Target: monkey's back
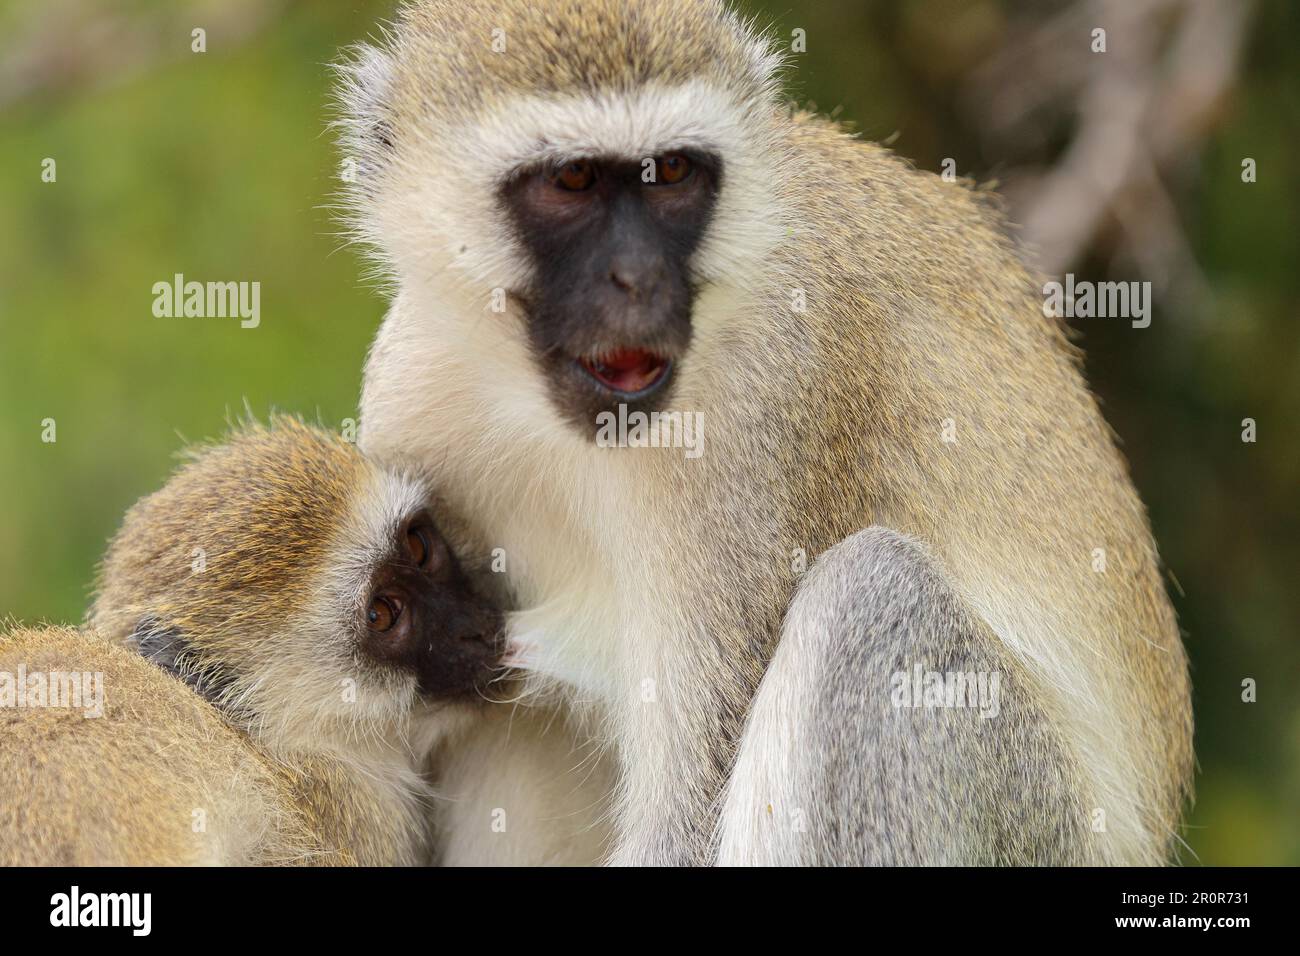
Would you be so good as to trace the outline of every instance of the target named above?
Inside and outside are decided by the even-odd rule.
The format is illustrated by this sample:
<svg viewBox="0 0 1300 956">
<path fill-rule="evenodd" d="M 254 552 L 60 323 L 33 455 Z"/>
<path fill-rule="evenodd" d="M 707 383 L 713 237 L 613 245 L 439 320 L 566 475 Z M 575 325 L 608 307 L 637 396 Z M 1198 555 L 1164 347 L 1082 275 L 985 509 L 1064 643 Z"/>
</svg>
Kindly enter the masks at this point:
<svg viewBox="0 0 1300 956">
<path fill-rule="evenodd" d="M 1103 810 L 1114 838 L 1098 859 L 1159 862 L 1174 834 L 1192 768 L 1190 693 L 1186 660 L 1147 517 L 1062 324 L 1043 314 L 1043 280 L 1024 266 L 993 196 L 918 170 L 881 147 L 859 141 L 826 120 L 797 114 L 785 129 L 798 174 L 783 186 L 796 239 L 786 244 L 780 283 L 807 289 L 808 311 L 822 310 L 830 321 L 806 321 L 797 345 L 778 359 L 813 384 L 801 397 L 809 446 L 838 449 L 845 472 L 817 478 L 852 490 L 835 494 L 837 508 L 826 509 L 813 488 L 800 510 L 809 515 L 808 541 L 851 533 L 865 517 L 913 535 L 929 545 L 963 596 L 1036 676 L 1048 707 L 1067 728 L 1089 779 L 1089 805 Z"/>
<path fill-rule="evenodd" d="M 0 865 L 184 865 L 295 862 L 311 847 L 282 778 L 216 710 L 182 683 L 143 658 L 94 634 L 68 628 L 22 629 L 0 637 L 0 671 L 17 676 L 21 665 L 29 683 L 33 674 L 102 674 L 103 715 L 85 717 L 86 707 L 2 707 L 0 715 Z"/>
</svg>

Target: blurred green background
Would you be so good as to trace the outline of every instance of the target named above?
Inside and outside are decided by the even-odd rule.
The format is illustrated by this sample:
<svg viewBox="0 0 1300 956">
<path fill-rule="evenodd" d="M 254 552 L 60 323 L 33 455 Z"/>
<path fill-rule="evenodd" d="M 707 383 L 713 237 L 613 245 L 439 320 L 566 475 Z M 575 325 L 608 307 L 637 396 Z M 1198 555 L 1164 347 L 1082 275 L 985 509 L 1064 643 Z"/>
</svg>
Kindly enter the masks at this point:
<svg viewBox="0 0 1300 956">
<path fill-rule="evenodd" d="M 28 622 L 80 620 L 98 555 L 127 505 L 163 482 L 183 441 L 215 436 L 244 408 L 293 410 L 333 425 L 355 414 L 362 361 L 384 310 L 354 251 L 344 248 L 328 210 L 338 159 L 327 131 L 330 70 L 339 46 L 367 36 L 392 3 L 0 1 L 0 500 L 0 613 Z M 1300 5 L 1280 1 L 1255 5 L 1229 85 L 1160 175 L 1174 225 L 1174 274 L 1149 329 L 1135 332 L 1122 322 L 1076 322 L 1090 375 L 1150 509 L 1193 664 L 1200 774 L 1186 833 L 1188 863 L 1300 864 L 1300 520 L 1300 296 L 1300 201 L 1294 152 L 1300 141 L 1300 69 L 1291 43 L 1300 33 Z M 1003 2 L 789 0 L 745 5 L 784 36 L 804 29 L 808 48 L 791 66 L 791 95 L 843 117 L 928 170 L 952 156 L 961 175 L 1003 181 L 1022 196 L 1065 155 L 1083 116 L 1068 82 L 1008 133 L 989 132 L 998 108 L 1070 76 L 1068 62 L 1047 55 L 1041 84 L 1029 69 L 986 70 L 990 58 L 1077 13 L 1076 5 Z M 261 327 L 245 331 L 235 319 L 155 319 L 152 286 L 179 273 L 198 280 L 260 280 Z M 1104 222 L 1063 261 L 1082 278 L 1136 278 L 1123 235 L 1158 218 L 1141 213 Z M 1239 165 L 1247 155 L 1258 160 L 1258 182 L 1242 184 Z M 194 26 L 207 28 L 207 53 L 190 52 Z M 1258 442 L 1241 442 L 1241 419 L 1258 421 Z M 1258 703 L 1240 701 L 1244 678 L 1258 681 Z M 57 182 L 40 179 L 46 157 L 57 161 Z M 57 442 L 40 440 L 47 417 L 57 422 Z M 1111 46 L 1124 44 L 1128 28 L 1111 31 Z"/>
</svg>

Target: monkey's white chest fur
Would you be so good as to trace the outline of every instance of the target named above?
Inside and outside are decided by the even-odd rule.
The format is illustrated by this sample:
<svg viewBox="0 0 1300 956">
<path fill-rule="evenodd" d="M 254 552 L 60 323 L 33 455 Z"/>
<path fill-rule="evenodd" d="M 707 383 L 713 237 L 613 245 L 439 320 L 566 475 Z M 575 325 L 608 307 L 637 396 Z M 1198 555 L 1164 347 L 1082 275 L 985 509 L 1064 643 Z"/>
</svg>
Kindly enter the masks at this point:
<svg viewBox="0 0 1300 956">
<path fill-rule="evenodd" d="M 601 449 L 554 413 L 523 343 L 510 335 L 507 318 L 486 312 L 471 322 L 415 310 L 399 296 L 378 337 L 367 366 L 362 405 L 362 449 L 386 461 L 405 462 L 427 473 L 454 514 L 471 518 L 476 544 L 493 553 L 520 603 L 510 629 L 526 645 L 529 671 L 573 686 L 581 699 L 611 701 L 642 688 L 651 695 L 660 679 L 652 644 L 659 635 L 690 624 L 671 619 L 679 604 L 664 593 L 656 603 L 653 592 L 671 556 L 662 555 L 652 530 L 632 521 L 649 489 L 639 486 L 638 454 L 682 454 L 678 449 Z M 432 328 L 445 319 L 456 329 Z"/>
</svg>

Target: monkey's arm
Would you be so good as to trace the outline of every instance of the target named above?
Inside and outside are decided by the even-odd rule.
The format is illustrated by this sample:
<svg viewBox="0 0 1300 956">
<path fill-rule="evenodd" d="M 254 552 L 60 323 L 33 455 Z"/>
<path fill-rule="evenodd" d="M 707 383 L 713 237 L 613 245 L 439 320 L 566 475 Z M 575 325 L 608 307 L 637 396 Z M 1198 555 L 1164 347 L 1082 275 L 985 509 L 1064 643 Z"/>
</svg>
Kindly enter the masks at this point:
<svg viewBox="0 0 1300 956">
<path fill-rule="evenodd" d="M 822 556 L 795 594 L 776 652 L 753 703 L 724 796 L 716 837 L 722 865 L 1068 864 L 1086 862 L 1079 849 L 1088 843 L 1086 808 L 1078 776 L 1028 674 L 985 623 L 968 608 L 928 553 L 912 538 L 874 526 L 845 539 Z M 975 676 L 973 691 L 955 687 L 957 673 Z M 939 679 L 959 691 L 946 703 Z"/>
</svg>

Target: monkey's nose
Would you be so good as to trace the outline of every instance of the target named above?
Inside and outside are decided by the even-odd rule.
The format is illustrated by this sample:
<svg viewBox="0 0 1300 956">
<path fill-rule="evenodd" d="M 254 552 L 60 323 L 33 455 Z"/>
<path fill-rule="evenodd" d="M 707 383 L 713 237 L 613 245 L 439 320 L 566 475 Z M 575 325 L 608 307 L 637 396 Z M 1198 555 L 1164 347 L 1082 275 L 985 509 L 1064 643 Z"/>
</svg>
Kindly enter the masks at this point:
<svg viewBox="0 0 1300 956">
<path fill-rule="evenodd" d="M 610 271 L 609 278 L 612 283 L 635 301 L 639 295 L 638 280 L 634 274 L 628 270 L 615 268 Z"/>
<path fill-rule="evenodd" d="M 628 259 L 620 259 L 612 263 L 609 272 L 609 281 L 635 301 L 648 295 L 659 282 L 663 274 L 663 269 L 653 263 L 646 263 Z"/>
</svg>

